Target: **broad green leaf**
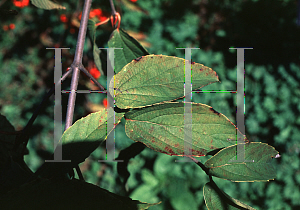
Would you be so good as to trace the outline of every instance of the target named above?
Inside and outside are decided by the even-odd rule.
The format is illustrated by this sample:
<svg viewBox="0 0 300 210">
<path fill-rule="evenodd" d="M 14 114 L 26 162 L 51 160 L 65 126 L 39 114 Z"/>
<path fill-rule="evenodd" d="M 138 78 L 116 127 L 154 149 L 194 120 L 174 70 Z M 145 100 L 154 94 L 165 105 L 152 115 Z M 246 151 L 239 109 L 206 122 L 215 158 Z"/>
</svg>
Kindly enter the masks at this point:
<svg viewBox="0 0 300 210">
<path fill-rule="evenodd" d="M 173 206 L 177 208 L 175 209 L 184 209 L 193 210 L 197 210 L 199 209 L 193 193 L 191 191 L 187 191 L 184 193 L 180 193 L 178 197 L 175 198 L 175 197 L 170 198 L 170 202 L 172 205 Z M 171 183 L 174 185 L 178 184 L 177 183 L 176 181 L 175 183 Z"/>
<path fill-rule="evenodd" d="M 107 136 L 112 130 L 108 130 L 106 123 L 109 118 L 114 118 L 113 112 L 112 108 L 109 108 L 109 115 L 106 108 L 101 111 L 93 113 L 77 121 L 70 127 L 64 132 L 60 140 L 62 144 L 62 160 L 71 160 L 71 162 L 58 163 L 54 162 L 46 162 L 37 170 L 36 174 L 42 177 L 49 178 L 66 173 L 72 168 L 76 166 L 87 158 L 100 144 L 106 140 Z M 124 115 L 124 113 L 115 113 L 115 122 L 114 127 L 119 123 Z"/>
<path fill-rule="evenodd" d="M 93 50 L 93 55 L 95 64 L 98 70 L 100 71 L 101 75 L 105 75 L 104 74 L 102 67 L 100 56 L 101 50 L 100 50 L 95 42 L 95 35 L 97 26 L 96 25 L 95 21 L 94 21 L 90 19 L 88 21 L 88 28 L 87 26 L 88 32 L 89 38 L 90 38 Z"/>
<path fill-rule="evenodd" d="M 131 198 L 117 195 L 99 187 L 89 183 L 80 181 L 75 179 L 71 180 L 57 180 L 37 179 L 18 188 L 4 195 L 0 196 L 1 209 L 9 209 L 13 210 L 24 209 L 90 209 L 129 210 L 142 210 L 147 209 L 151 206 L 159 204 L 157 203 L 150 204 L 141 202 L 137 200 L 132 200 Z"/>
<path fill-rule="evenodd" d="M 121 179 L 122 177 L 123 179 L 122 181 L 124 185 L 125 185 L 130 175 L 130 173 L 128 169 L 129 160 L 132 158 L 133 158 L 139 154 L 145 149 L 145 145 L 139 142 L 135 142 L 128 147 L 120 151 L 119 155 L 117 159 L 118 160 L 123 160 L 122 162 L 118 162 L 117 165 L 117 171 Z"/>
<path fill-rule="evenodd" d="M 132 61 L 128 64 L 117 74 L 113 78 L 110 83 L 110 94 L 113 95 L 113 90 L 114 90 L 116 106 L 123 109 L 132 108 L 138 108 L 162 102 L 175 100 L 184 96 L 185 70 L 185 59 L 170 56 L 160 55 L 148 55 Z M 192 63 L 192 81 L 193 91 L 215 82 L 220 81 L 215 71 L 201 64 L 196 63 Z"/>
<path fill-rule="evenodd" d="M 109 49 L 110 48 L 124 48 L 122 49 L 118 49 L 114 50 L 114 54 L 110 54 L 110 57 L 115 55 L 114 60 L 114 64 L 115 70 L 114 68 L 115 73 L 116 73 L 120 72 L 122 68 L 134 59 L 135 59 L 142 56 L 149 55 L 147 51 L 136 39 L 132 37 L 122 29 L 120 28 L 114 30 L 108 42 Z"/>
<path fill-rule="evenodd" d="M 225 148 L 220 151 L 206 162 L 205 166 L 210 169 L 209 172 L 210 175 L 229 180 L 234 181 L 266 181 L 274 179 L 276 176 L 276 171 L 273 167 L 271 163 L 271 159 L 275 157 L 279 152 L 275 150 L 275 148 L 264 143 L 256 142 L 252 142 L 250 143 L 246 143 L 244 147 L 245 158 L 246 162 L 237 162 L 236 157 L 237 147 L 236 145 Z M 231 160 L 235 160 L 235 162 Z"/>
<path fill-rule="evenodd" d="M 134 199 L 140 200 L 144 200 L 151 203 L 157 202 L 158 199 L 155 188 L 153 188 L 150 186 L 146 184 L 141 184 L 135 188 L 133 192 L 131 192 L 130 197 Z M 157 204 L 161 203 L 159 202 L 160 203 L 155 203 Z"/>
<path fill-rule="evenodd" d="M 113 113 L 112 107 L 108 109 L 110 110 L 104 109 L 101 111 L 91 114 L 77 121 L 69 128 L 64 132 L 60 140 L 62 144 L 63 150 L 63 158 L 68 159 L 74 161 L 78 163 L 83 162 L 102 142 L 106 140 L 107 136 L 113 130 L 107 130 L 107 120 L 110 118 L 114 118 L 113 114 L 109 114 L 106 112 Z M 115 113 L 115 122 L 114 127 L 119 123 L 124 115 L 124 113 Z"/>
<path fill-rule="evenodd" d="M 172 176 L 169 175 L 166 181 L 165 182 L 164 187 L 168 193 L 168 196 L 170 200 L 171 205 L 176 209 L 179 210 L 183 209 L 190 210 L 197 210 L 199 209 L 196 200 L 199 199 L 195 197 L 193 192 L 191 192 L 190 185 L 188 178 L 181 178 L 179 174 L 177 173 L 183 173 L 182 169 L 177 170 L 175 169 L 174 171 L 174 165 L 171 170 L 172 172 Z M 170 164 L 173 165 L 175 164 Z"/>
<path fill-rule="evenodd" d="M 125 131 L 128 137 L 135 141 L 143 142 L 148 147 L 158 152 L 165 153 L 169 155 L 177 155 L 182 156 L 184 153 L 184 102 L 169 102 L 167 103 L 130 111 L 125 114 L 126 123 L 125 126 Z M 204 156 L 210 151 L 220 148 L 227 147 L 236 143 L 227 139 L 236 139 L 236 127 L 224 115 L 217 112 L 211 107 L 204 104 L 196 103 L 192 103 L 192 139 L 193 141 L 191 154 L 194 156 Z M 191 136 L 191 133 L 187 134 Z"/>
<path fill-rule="evenodd" d="M 31 3 L 35 6 L 39 8 L 47 10 L 58 9 L 66 9 L 66 7 L 60 5 L 49 0 L 31 0 Z"/>
<path fill-rule="evenodd" d="M 208 181 L 203 188 L 203 192 L 204 198 L 206 205 L 209 210 L 217 210 L 215 209 L 222 210 L 234 210 L 238 209 L 251 210 L 256 210 L 253 208 L 243 203 L 238 200 L 231 197 L 220 189 L 219 189 L 215 183 L 209 182 Z"/>
</svg>

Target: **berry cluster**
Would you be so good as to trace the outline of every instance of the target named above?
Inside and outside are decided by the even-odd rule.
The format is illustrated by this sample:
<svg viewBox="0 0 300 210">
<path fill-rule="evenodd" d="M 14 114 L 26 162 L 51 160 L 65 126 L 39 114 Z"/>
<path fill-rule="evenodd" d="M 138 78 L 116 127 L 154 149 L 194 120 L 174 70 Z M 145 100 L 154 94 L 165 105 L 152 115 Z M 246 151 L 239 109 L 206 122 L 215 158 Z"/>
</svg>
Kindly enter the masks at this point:
<svg viewBox="0 0 300 210">
<path fill-rule="evenodd" d="M 29 4 L 30 0 L 13 0 L 13 4 L 17 7 L 24 8 L 22 7 L 27 7 Z"/>
<path fill-rule="evenodd" d="M 103 13 L 101 9 L 94 9 L 90 11 L 89 18 L 91 19 L 95 17 L 101 22 L 106 20 L 107 18 Z M 80 19 L 78 20 L 81 20 L 82 14 L 82 12 L 81 12 L 78 18 Z"/>
<path fill-rule="evenodd" d="M 3 28 L 4 31 L 13 30 L 15 28 L 15 24 L 12 23 L 8 25 L 4 25 Z"/>
</svg>

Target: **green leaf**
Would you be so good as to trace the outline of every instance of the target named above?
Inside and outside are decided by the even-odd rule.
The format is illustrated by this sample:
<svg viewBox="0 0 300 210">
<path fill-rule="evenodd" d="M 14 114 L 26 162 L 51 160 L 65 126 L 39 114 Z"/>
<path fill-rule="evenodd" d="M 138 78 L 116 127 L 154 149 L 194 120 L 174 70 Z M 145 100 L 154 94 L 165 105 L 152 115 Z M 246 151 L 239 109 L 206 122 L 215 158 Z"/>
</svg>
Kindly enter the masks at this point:
<svg viewBox="0 0 300 210">
<path fill-rule="evenodd" d="M 102 142 L 106 140 L 107 136 L 113 130 L 107 130 L 107 120 L 110 118 L 114 118 L 114 114 L 107 114 L 107 110 L 110 113 L 113 113 L 112 107 L 108 109 L 110 110 L 104 109 L 101 111 L 93 113 L 77 121 L 62 134 L 61 140 L 63 151 L 63 159 L 67 160 L 71 160 L 77 164 L 83 162 Z M 114 127 L 120 122 L 125 113 L 115 113 L 115 122 Z"/>
<path fill-rule="evenodd" d="M 87 26 L 88 32 L 89 38 L 90 38 L 93 50 L 93 55 L 95 64 L 98 70 L 100 71 L 101 75 L 104 75 L 104 72 L 102 68 L 101 57 L 100 59 L 101 50 L 100 50 L 95 42 L 95 35 L 97 26 L 96 25 L 95 21 L 94 21 L 90 19 L 88 21 L 88 28 Z"/>
<path fill-rule="evenodd" d="M 171 168 L 172 174 L 172 176 L 169 176 L 164 184 L 165 192 L 167 191 L 168 192 L 168 196 L 170 200 L 171 206 L 172 204 L 173 209 L 178 210 L 184 210 L 182 209 L 191 210 L 199 210 L 196 200 L 194 193 L 191 192 L 190 188 L 190 184 L 188 180 L 188 178 L 180 178 L 180 176 L 176 175 L 176 172 L 183 173 L 182 168 L 178 170 L 174 169 L 174 165 L 172 170 Z"/>
<path fill-rule="evenodd" d="M 177 155 L 182 156 L 184 153 L 184 102 L 169 102 L 167 103 L 130 111 L 125 114 L 126 123 L 125 126 L 125 131 L 128 137 L 135 141 L 143 142 L 148 147 L 158 152 L 165 153 L 169 155 Z M 235 144 L 235 141 L 229 141 L 228 139 L 236 139 L 236 127 L 224 115 L 217 112 L 211 107 L 204 104 L 196 103 L 192 103 L 192 141 L 193 139 L 191 155 L 196 156 L 204 156 L 210 151 L 220 148 L 226 147 Z"/>
<path fill-rule="evenodd" d="M 148 209 L 148 207 L 159 204 L 157 203 L 153 204 L 145 203 L 123 196 L 120 196 L 92 184 L 80 181 L 75 179 L 71 180 L 57 180 L 37 179 L 18 188 L 0 197 L 1 209 L 24 209 L 26 206 L 26 209 L 90 209 L 131 210 L 141 210 Z"/>
<path fill-rule="evenodd" d="M 217 210 L 215 209 L 222 210 L 234 210 L 238 209 L 255 210 L 254 208 L 243 203 L 238 200 L 231 197 L 220 189 L 217 186 L 214 182 L 207 182 L 203 188 L 203 192 L 204 198 L 206 205 L 209 210 Z"/>
<path fill-rule="evenodd" d="M 152 206 L 157 205 L 161 203 L 161 201 L 157 203 L 151 203 L 153 204 L 143 202 L 143 203 L 139 201 L 135 201 L 134 199 L 135 202 L 139 202 L 141 203 L 137 204 L 138 210 L 145 210 Z"/>
<path fill-rule="evenodd" d="M 149 55 L 147 51 L 136 39 L 132 37 L 122 29 L 120 28 L 114 30 L 108 42 L 109 49 L 110 48 L 124 48 L 122 49 L 118 49 L 114 50 L 114 55 L 110 53 L 110 57 L 115 56 L 114 62 L 115 72 L 116 73 L 120 72 L 122 68 L 134 59 L 135 59 L 142 56 Z"/>
<path fill-rule="evenodd" d="M 227 179 L 233 181 L 267 181 L 276 178 L 276 171 L 273 167 L 271 163 L 271 159 L 275 157 L 279 152 L 275 150 L 275 148 L 264 143 L 256 142 L 252 142 L 245 144 L 245 158 L 246 162 L 234 162 L 231 160 L 236 160 L 237 145 L 232 146 L 225 148 L 220 151 L 206 162 L 205 165 L 209 170 L 209 174 L 220 178 Z M 249 162 L 246 161 L 249 160 Z"/>
<path fill-rule="evenodd" d="M 170 198 L 170 202 L 174 208 L 179 210 L 184 209 L 193 210 L 197 210 L 199 209 L 194 197 L 194 194 L 190 191 L 185 191 L 185 193 L 181 193 L 176 197 L 172 197 Z M 174 185 L 178 184 L 175 181 Z"/>
<path fill-rule="evenodd" d="M 31 0 L 31 3 L 35 6 L 39 8 L 47 10 L 58 9 L 65 9 L 67 8 L 51 1 L 47 0 Z"/>
<path fill-rule="evenodd" d="M 136 199 L 140 200 L 144 200 L 148 202 L 157 202 L 158 198 L 156 195 L 156 190 L 149 185 L 145 184 L 140 184 L 139 186 L 134 189 L 134 190 L 130 195 L 130 197 Z"/>
<path fill-rule="evenodd" d="M 133 158 L 139 154 L 144 150 L 145 146 L 145 145 L 139 142 L 135 142 L 128 147 L 120 151 L 119 155 L 117 159 L 118 160 L 123 160 L 122 162 L 118 162 L 117 165 L 117 171 L 121 179 L 122 177 L 123 179 L 123 184 L 125 185 L 130 175 L 130 171 L 129 173 L 128 168 L 129 161 L 132 157 Z"/>
<path fill-rule="evenodd" d="M 110 94 L 113 95 L 113 89 L 115 96 L 116 106 L 123 109 L 132 108 L 138 108 L 166 101 L 171 101 L 184 96 L 185 70 L 185 59 L 170 56 L 160 55 L 150 55 L 134 60 L 128 64 L 117 74 L 113 78 L 110 83 Z M 193 91 L 215 82 L 220 81 L 215 71 L 201 64 L 192 63 L 192 79 Z"/>
<path fill-rule="evenodd" d="M 112 107 L 108 109 L 110 110 L 104 109 L 101 111 L 93 113 L 77 121 L 70 127 L 64 132 L 60 140 L 62 144 L 62 160 L 71 160 L 71 162 L 66 162 L 62 163 L 58 162 L 46 162 L 37 170 L 36 174 L 46 178 L 50 178 L 56 176 L 69 172 L 69 170 L 85 160 L 100 144 L 106 140 L 107 136 L 113 130 L 108 130 L 106 123 L 109 118 L 114 118 Z M 124 115 L 124 113 L 115 113 L 115 122 L 114 127 L 119 123 Z M 106 112 L 109 111 L 109 114 Z"/>
<path fill-rule="evenodd" d="M 87 31 L 88 29 L 88 35 L 93 45 L 94 43 L 95 45 L 95 34 L 97 26 L 96 27 L 96 22 L 93 20 L 89 19 L 88 22 Z"/>
</svg>

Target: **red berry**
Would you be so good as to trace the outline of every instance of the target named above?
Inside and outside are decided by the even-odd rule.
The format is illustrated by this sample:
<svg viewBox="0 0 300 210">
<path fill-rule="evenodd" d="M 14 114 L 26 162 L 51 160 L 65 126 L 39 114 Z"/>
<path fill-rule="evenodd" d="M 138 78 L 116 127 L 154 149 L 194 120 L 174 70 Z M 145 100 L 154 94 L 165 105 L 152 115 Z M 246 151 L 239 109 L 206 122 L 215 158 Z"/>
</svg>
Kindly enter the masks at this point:
<svg viewBox="0 0 300 210">
<path fill-rule="evenodd" d="M 89 71 L 92 76 L 96 79 L 98 79 L 101 75 L 101 74 L 97 68 L 95 67 L 94 67 L 89 70 Z"/>
<path fill-rule="evenodd" d="M 100 9 L 95 9 L 92 11 L 96 14 L 94 15 L 100 16 L 102 14 L 102 10 Z"/>
<path fill-rule="evenodd" d="M 65 14 L 61 14 L 60 17 L 60 21 L 64 23 L 66 23 L 68 20 Z"/>
<path fill-rule="evenodd" d="M 15 27 L 15 23 L 14 25 L 13 23 L 9 25 L 9 27 L 12 31 Z"/>
<path fill-rule="evenodd" d="M 102 102 L 105 108 L 107 108 L 108 104 L 108 102 L 106 98 L 102 100 L 104 101 Z"/>
<path fill-rule="evenodd" d="M 92 10 L 91 12 L 90 10 L 89 19 L 90 19 L 96 16 L 95 12 Z"/>
<path fill-rule="evenodd" d="M 4 31 L 6 31 L 10 28 L 6 25 L 4 25 L 3 28 Z"/>
<path fill-rule="evenodd" d="M 28 6 L 29 5 L 29 1 L 31 0 L 13 0 L 13 4 L 17 7 L 23 8 L 24 7 Z"/>
<path fill-rule="evenodd" d="M 102 22 L 106 20 L 108 18 L 104 16 L 99 16 L 98 18 L 100 22 Z"/>
</svg>

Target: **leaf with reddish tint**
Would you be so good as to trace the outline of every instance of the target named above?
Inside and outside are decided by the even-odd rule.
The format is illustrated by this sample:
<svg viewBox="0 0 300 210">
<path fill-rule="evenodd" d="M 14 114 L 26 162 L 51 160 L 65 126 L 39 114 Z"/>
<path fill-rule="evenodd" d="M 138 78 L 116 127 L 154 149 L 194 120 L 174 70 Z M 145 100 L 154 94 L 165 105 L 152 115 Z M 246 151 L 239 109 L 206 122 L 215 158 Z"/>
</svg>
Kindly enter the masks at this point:
<svg viewBox="0 0 300 210">
<path fill-rule="evenodd" d="M 207 182 L 203 188 L 203 192 L 204 198 L 206 205 L 209 210 L 216 210 L 214 209 L 223 210 L 234 210 L 238 209 L 251 210 L 256 210 L 253 208 L 243 203 L 238 200 L 231 197 L 220 189 L 217 186 L 214 182 Z"/>
<path fill-rule="evenodd" d="M 111 95 L 115 94 L 115 100 L 116 106 L 122 109 L 135 108 L 139 108 L 162 102 L 170 101 L 184 97 L 185 69 L 185 59 L 170 56 L 160 55 L 148 55 L 132 61 L 128 64 L 117 74 L 114 77 L 111 81 L 109 87 Z M 194 91 L 215 82 L 220 81 L 215 71 L 210 68 L 198 63 L 191 63 L 192 71 L 192 86 Z"/>
<path fill-rule="evenodd" d="M 128 137 L 135 141 L 143 142 L 148 147 L 158 152 L 165 153 L 169 155 L 177 155 L 182 156 L 184 153 L 184 111 L 185 107 L 183 102 L 167 102 L 167 103 L 130 111 L 125 114 L 126 123 L 125 126 L 125 131 Z M 190 153 L 194 156 L 204 156 L 209 152 L 218 148 L 221 148 L 236 144 L 235 141 L 230 141 L 227 139 L 235 139 L 236 135 L 236 127 L 224 115 L 217 112 L 211 107 L 204 104 L 196 103 L 192 103 L 192 133 L 188 133 L 192 138 L 193 141 Z"/>
<path fill-rule="evenodd" d="M 237 162 L 236 159 L 237 146 L 236 145 L 225 148 L 220 151 L 206 162 L 205 165 L 209 170 L 209 174 L 220 178 L 227 179 L 233 181 L 264 181 L 273 180 L 276 176 L 276 171 L 273 167 L 271 161 L 272 158 L 276 157 L 279 153 L 276 149 L 268 144 L 257 142 L 246 143 L 244 148 L 245 162 Z"/>
</svg>

